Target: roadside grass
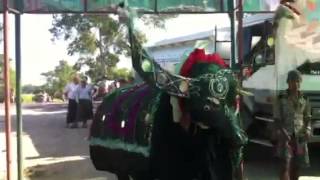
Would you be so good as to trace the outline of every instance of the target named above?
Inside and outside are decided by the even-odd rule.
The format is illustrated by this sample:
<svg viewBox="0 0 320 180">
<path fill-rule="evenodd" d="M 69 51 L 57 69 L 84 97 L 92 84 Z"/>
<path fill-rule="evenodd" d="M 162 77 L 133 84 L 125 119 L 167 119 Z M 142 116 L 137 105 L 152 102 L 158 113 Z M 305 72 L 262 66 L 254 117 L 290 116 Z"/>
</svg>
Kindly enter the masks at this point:
<svg viewBox="0 0 320 180">
<path fill-rule="evenodd" d="M 55 103 L 63 103 L 64 101 L 63 100 L 58 98 L 54 98 L 53 101 Z"/>
<path fill-rule="evenodd" d="M 21 95 L 22 101 L 22 103 L 26 104 L 37 103 L 34 101 L 33 100 L 35 96 L 34 94 L 23 94 Z M 58 98 L 55 98 L 51 101 L 54 103 L 61 103 L 65 102 L 63 100 Z"/>
</svg>

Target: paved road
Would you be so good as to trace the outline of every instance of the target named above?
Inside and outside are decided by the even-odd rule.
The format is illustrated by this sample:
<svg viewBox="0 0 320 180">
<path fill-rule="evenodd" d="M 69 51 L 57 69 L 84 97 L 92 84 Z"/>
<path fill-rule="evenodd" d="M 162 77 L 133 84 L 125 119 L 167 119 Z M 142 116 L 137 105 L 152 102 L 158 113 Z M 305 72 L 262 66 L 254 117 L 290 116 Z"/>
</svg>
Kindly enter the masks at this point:
<svg viewBox="0 0 320 180">
<path fill-rule="evenodd" d="M 271 148 L 258 145 L 254 144 L 250 144 L 246 147 L 245 154 L 245 173 L 249 180 L 277 180 L 278 168 L 277 164 L 277 160 L 273 156 L 272 150 Z M 300 179 L 320 180 L 320 145 L 309 145 L 310 153 L 311 167 L 307 169 L 303 169 L 301 173 L 302 177 Z"/>
<path fill-rule="evenodd" d="M 25 159 L 24 163 L 25 167 L 34 167 L 26 173 L 31 176 L 31 180 L 78 180 L 82 179 L 91 180 L 113 180 L 117 179 L 110 173 L 96 171 L 93 167 L 89 158 L 88 145 L 86 138 L 88 134 L 88 129 L 65 129 L 65 104 L 36 104 L 34 105 L 28 105 L 24 106 L 23 111 L 24 132 L 23 139 L 23 146 Z M 277 180 L 277 167 L 275 161 L 272 157 L 271 149 L 256 145 L 251 144 L 246 147 L 245 164 L 245 173 L 248 180 Z M 320 146 L 311 146 L 311 159 L 312 167 L 302 172 L 304 179 L 309 179 L 320 180 Z M 5 152 L 4 141 L 0 140 L 0 168 L 0 180 L 5 171 Z M 0 109 L 0 138 L 4 140 L 4 128 L 2 106 Z M 12 125 L 14 130 L 15 125 L 14 118 Z M 12 134 L 14 138 L 15 133 Z"/>
</svg>

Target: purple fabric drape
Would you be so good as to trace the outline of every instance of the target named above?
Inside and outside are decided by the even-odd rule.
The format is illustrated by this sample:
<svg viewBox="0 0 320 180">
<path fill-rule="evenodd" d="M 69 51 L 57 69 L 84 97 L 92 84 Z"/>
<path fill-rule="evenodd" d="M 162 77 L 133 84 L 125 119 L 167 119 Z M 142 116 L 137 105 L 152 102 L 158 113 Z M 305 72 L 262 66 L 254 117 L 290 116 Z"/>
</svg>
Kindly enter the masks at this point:
<svg viewBox="0 0 320 180">
<path fill-rule="evenodd" d="M 120 96 L 116 98 L 114 103 L 113 103 L 111 111 L 109 118 L 106 123 L 108 129 L 115 135 L 120 137 L 127 133 L 126 132 L 128 128 L 129 127 L 123 128 L 121 128 L 121 122 L 119 119 L 119 114 L 121 114 L 121 107 L 124 102 L 133 94 L 136 93 L 137 89 L 140 89 L 148 87 L 144 84 L 141 85 L 138 85 L 123 93 L 119 95 Z M 141 101 L 141 97 L 140 96 L 144 97 L 144 89 L 140 95 L 139 93 L 139 97 L 136 98 L 136 101 Z M 129 120 L 130 121 L 131 114 L 130 113 L 128 121 Z M 131 107 L 134 109 L 136 109 L 136 107 Z M 140 110 L 139 109 L 138 107 L 136 111 Z M 133 126 L 132 123 L 131 126 Z M 135 114 L 134 112 L 133 115 Z M 128 126 L 130 123 L 127 125 Z"/>
<path fill-rule="evenodd" d="M 145 86 L 138 95 L 134 103 L 130 112 L 129 112 L 127 125 L 123 128 L 123 132 L 124 136 L 130 138 L 134 136 L 136 123 L 138 116 L 139 111 L 141 107 L 142 106 L 144 101 L 143 102 L 144 97 L 148 95 L 150 92 L 150 88 L 147 86 Z"/>
</svg>

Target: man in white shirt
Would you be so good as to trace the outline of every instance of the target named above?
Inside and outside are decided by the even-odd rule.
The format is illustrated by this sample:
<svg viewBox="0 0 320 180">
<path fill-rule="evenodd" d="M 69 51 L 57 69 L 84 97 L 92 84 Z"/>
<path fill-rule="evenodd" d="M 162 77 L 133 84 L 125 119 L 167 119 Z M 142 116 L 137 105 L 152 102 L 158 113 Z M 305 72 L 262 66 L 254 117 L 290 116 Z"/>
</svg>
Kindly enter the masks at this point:
<svg viewBox="0 0 320 180">
<path fill-rule="evenodd" d="M 68 100 L 68 109 L 66 121 L 67 128 L 68 128 L 72 127 L 72 123 L 76 123 L 77 106 L 76 97 L 75 91 L 79 85 L 79 83 L 80 79 L 79 79 L 78 75 L 75 75 L 71 83 L 67 84 L 64 90 L 64 94 L 65 96 Z"/>
<path fill-rule="evenodd" d="M 76 100 L 78 103 L 77 118 L 77 122 L 81 121 L 82 123 L 82 127 L 85 128 L 87 127 L 87 120 L 88 120 L 93 118 L 93 113 L 92 108 L 93 110 L 92 101 L 92 95 L 93 89 L 91 85 L 87 84 L 87 78 L 85 77 L 77 88 L 75 93 L 76 95 Z M 77 127 L 77 123 L 76 124 L 75 126 Z"/>
</svg>

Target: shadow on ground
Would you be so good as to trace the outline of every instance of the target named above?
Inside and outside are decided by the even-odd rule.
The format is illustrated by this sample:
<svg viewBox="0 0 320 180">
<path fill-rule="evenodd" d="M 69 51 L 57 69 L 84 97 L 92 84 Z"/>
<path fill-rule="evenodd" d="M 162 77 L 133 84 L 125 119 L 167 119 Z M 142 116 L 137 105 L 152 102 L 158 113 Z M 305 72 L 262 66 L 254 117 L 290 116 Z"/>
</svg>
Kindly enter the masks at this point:
<svg viewBox="0 0 320 180">
<path fill-rule="evenodd" d="M 39 112 L 51 112 L 59 110 L 66 110 L 67 108 L 67 104 L 61 103 L 57 104 L 53 103 L 36 103 L 32 104 L 24 104 L 23 107 L 24 110 L 33 110 Z"/>
<path fill-rule="evenodd" d="M 88 128 L 69 129 L 65 128 L 65 124 L 66 113 L 62 112 L 67 109 L 65 104 L 37 104 L 37 105 L 23 106 L 23 144 L 25 173 L 31 180 L 55 180 L 59 179 L 78 180 L 86 179 L 107 180 L 113 180 L 115 179 L 113 175 L 109 173 L 96 171 L 91 162 L 89 155 L 89 143 L 87 139 L 89 132 Z M 16 124 L 15 115 L 12 118 L 12 131 L 15 131 Z M 0 122 L 3 122 L 3 116 L 0 117 Z M 0 131 L 4 131 L 4 127 L 0 127 Z"/>
<path fill-rule="evenodd" d="M 88 173 L 88 164 L 92 164 L 91 163 L 90 159 L 86 159 L 82 160 L 70 161 L 65 162 L 55 163 L 47 165 L 37 165 L 30 168 L 25 169 L 24 173 L 29 179 L 34 180 L 62 180 L 66 179 L 71 180 L 114 180 L 115 178 L 112 174 L 104 173 L 99 173 L 91 174 L 93 173 Z M 70 171 L 66 171 L 66 169 L 73 169 L 73 171 L 69 170 Z"/>
</svg>

